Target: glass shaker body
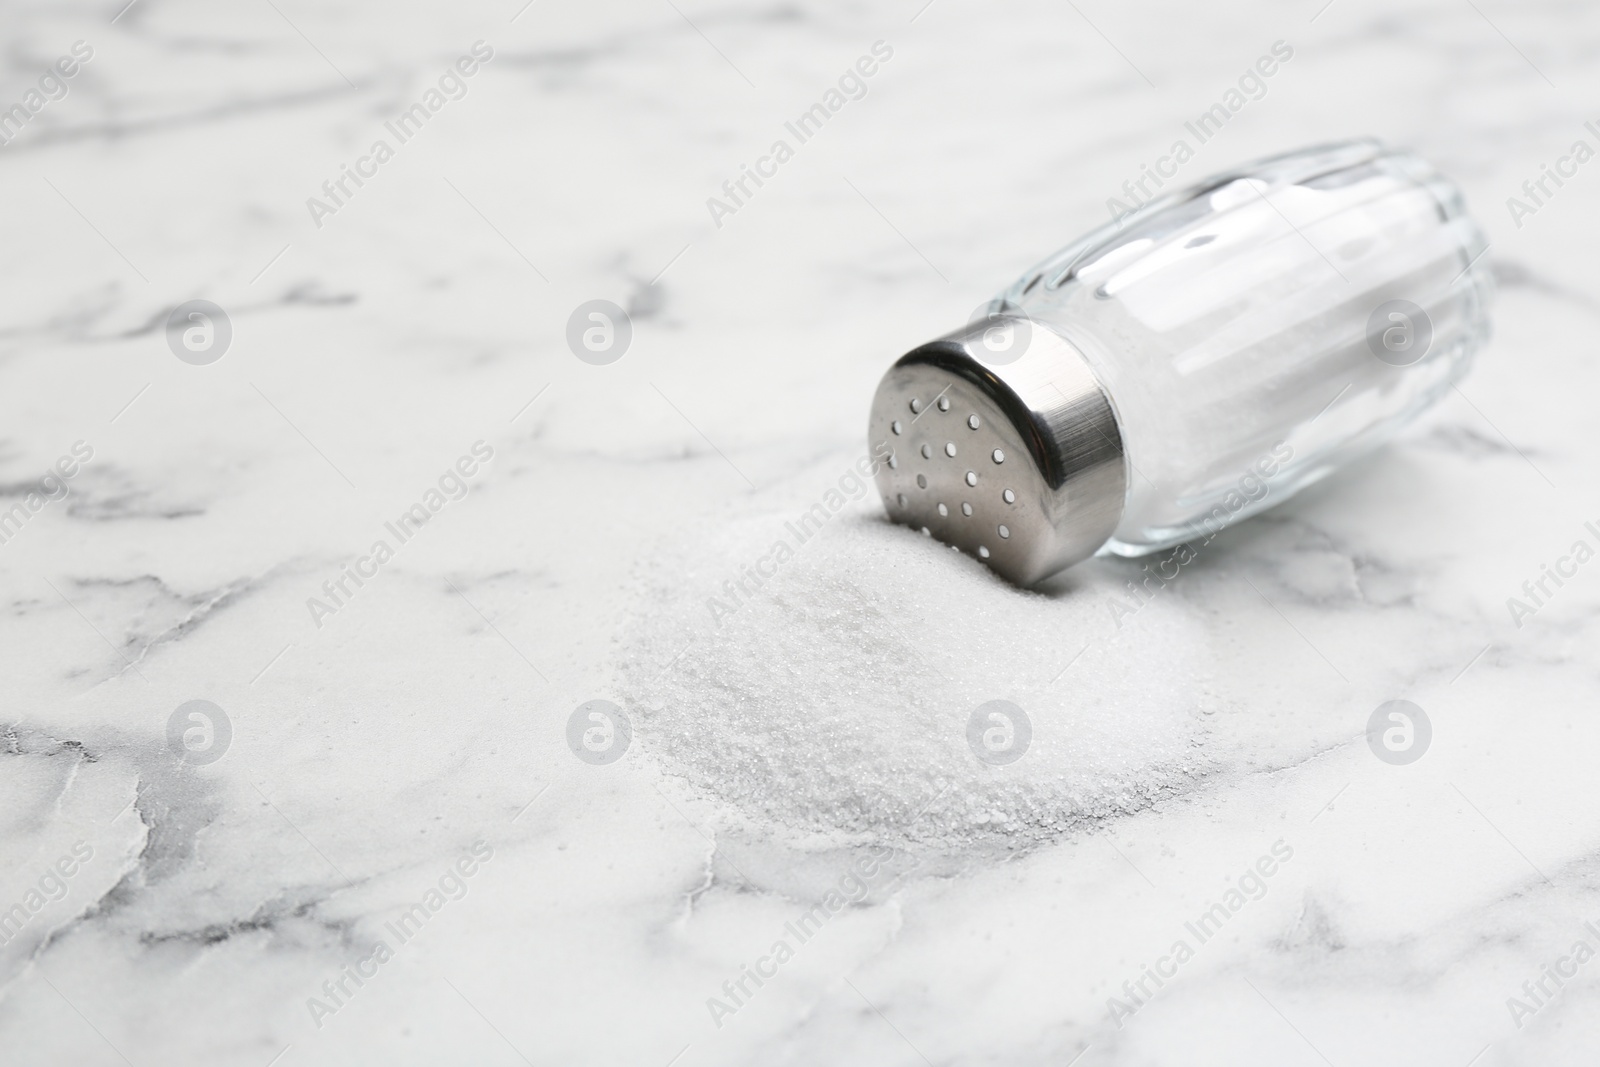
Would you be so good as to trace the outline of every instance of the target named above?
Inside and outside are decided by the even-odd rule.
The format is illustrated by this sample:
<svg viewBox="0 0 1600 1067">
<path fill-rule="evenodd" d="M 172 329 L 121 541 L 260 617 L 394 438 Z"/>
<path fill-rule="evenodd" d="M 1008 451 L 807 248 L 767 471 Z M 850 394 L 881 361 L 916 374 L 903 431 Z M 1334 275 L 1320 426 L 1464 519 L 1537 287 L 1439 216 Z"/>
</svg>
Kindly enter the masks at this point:
<svg viewBox="0 0 1600 1067">
<path fill-rule="evenodd" d="M 1419 159 L 1364 141 L 1322 147 L 1264 160 L 1151 202 L 1069 246 L 1027 273 L 991 304 L 991 316 L 1021 316 L 1069 341 L 1092 370 L 1113 407 L 1127 466 L 1122 515 L 1101 550 L 1133 556 L 1212 535 L 1233 522 L 1280 502 L 1387 438 L 1441 396 L 1462 375 L 1487 332 L 1492 289 L 1483 238 L 1454 186 Z"/>
</svg>

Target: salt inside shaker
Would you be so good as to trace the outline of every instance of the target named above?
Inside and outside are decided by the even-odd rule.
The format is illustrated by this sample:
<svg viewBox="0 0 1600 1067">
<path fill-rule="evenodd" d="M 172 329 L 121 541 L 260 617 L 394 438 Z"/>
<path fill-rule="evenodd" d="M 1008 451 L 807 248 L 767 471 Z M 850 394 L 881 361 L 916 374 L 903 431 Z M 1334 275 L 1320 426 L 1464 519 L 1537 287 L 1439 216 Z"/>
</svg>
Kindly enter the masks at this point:
<svg viewBox="0 0 1600 1067">
<path fill-rule="evenodd" d="M 868 446 L 888 458 L 875 477 L 890 517 L 976 555 L 1018 585 L 1029 585 L 1097 553 L 1135 556 L 1212 537 L 1232 523 L 1281 502 L 1380 443 L 1438 399 L 1464 372 L 1489 331 L 1490 279 L 1485 240 L 1452 184 L 1418 158 L 1359 140 L 1267 158 L 1157 199 L 1066 247 L 1019 278 L 968 325 L 908 352 L 886 372 L 871 406 Z"/>
</svg>

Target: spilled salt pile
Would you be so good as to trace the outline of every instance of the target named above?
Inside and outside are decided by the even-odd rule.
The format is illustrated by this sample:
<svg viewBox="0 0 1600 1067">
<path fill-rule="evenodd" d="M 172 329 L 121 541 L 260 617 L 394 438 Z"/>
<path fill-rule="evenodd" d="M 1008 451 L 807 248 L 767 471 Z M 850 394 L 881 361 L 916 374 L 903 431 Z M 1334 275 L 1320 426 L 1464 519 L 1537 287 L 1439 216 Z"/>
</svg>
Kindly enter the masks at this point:
<svg viewBox="0 0 1600 1067">
<path fill-rule="evenodd" d="M 642 750 L 668 770 L 776 830 L 945 848 L 1049 839 L 1091 820 L 1141 809 L 1205 771 L 1197 746 L 1204 724 L 1192 677 L 1208 656 L 1204 629 L 1184 612 L 1146 611 L 1135 633 L 1113 633 L 1102 597 L 1082 590 L 1049 596 L 1017 590 L 972 560 L 904 528 L 887 525 L 870 491 L 801 543 L 794 523 L 804 504 L 734 515 L 667 545 L 644 567 L 623 645 L 620 685 Z M 1016 750 L 1018 726 L 985 717 L 969 742 L 969 721 L 980 704 L 1008 700 L 1026 715 L 1032 734 L 1020 758 L 1005 765 L 984 761 Z"/>
</svg>

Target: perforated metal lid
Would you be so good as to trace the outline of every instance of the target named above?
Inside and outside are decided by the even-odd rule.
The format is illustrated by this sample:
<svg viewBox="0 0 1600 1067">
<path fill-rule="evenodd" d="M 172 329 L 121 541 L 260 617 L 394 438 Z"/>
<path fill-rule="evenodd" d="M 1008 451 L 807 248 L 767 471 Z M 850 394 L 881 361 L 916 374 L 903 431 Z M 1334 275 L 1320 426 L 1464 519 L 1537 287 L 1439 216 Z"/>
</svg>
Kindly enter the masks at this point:
<svg viewBox="0 0 1600 1067">
<path fill-rule="evenodd" d="M 893 364 L 879 384 L 869 419 L 869 445 L 877 454 L 890 453 L 875 479 L 890 517 L 979 557 L 1010 581 L 1028 586 L 1094 554 L 1112 534 L 1122 514 L 1127 478 L 1122 438 L 1110 400 L 1078 350 L 1058 334 L 1021 316 L 1000 315 L 974 324 L 916 348 Z M 997 329 L 1027 340 L 1002 363 L 984 343 Z"/>
</svg>

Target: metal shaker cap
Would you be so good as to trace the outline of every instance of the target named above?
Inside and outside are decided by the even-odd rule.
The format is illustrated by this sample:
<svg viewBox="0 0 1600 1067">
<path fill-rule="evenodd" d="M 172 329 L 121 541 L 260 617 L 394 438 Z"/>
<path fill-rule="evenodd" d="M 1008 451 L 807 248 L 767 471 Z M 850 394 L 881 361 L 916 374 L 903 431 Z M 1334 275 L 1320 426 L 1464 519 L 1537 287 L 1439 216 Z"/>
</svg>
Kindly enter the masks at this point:
<svg viewBox="0 0 1600 1067">
<path fill-rule="evenodd" d="M 1128 478 L 1122 437 L 1110 398 L 1077 348 L 1057 333 L 1019 314 L 997 314 L 920 346 L 899 359 L 880 381 L 869 416 L 869 449 L 887 457 L 875 477 L 890 518 L 976 556 L 1012 582 L 1028 586 L 1094 554 L 1112 535 L 1122 515 Z M 1004 359 L 995 357 L 997 333 L 1012 342 Z"/>
</svg>

